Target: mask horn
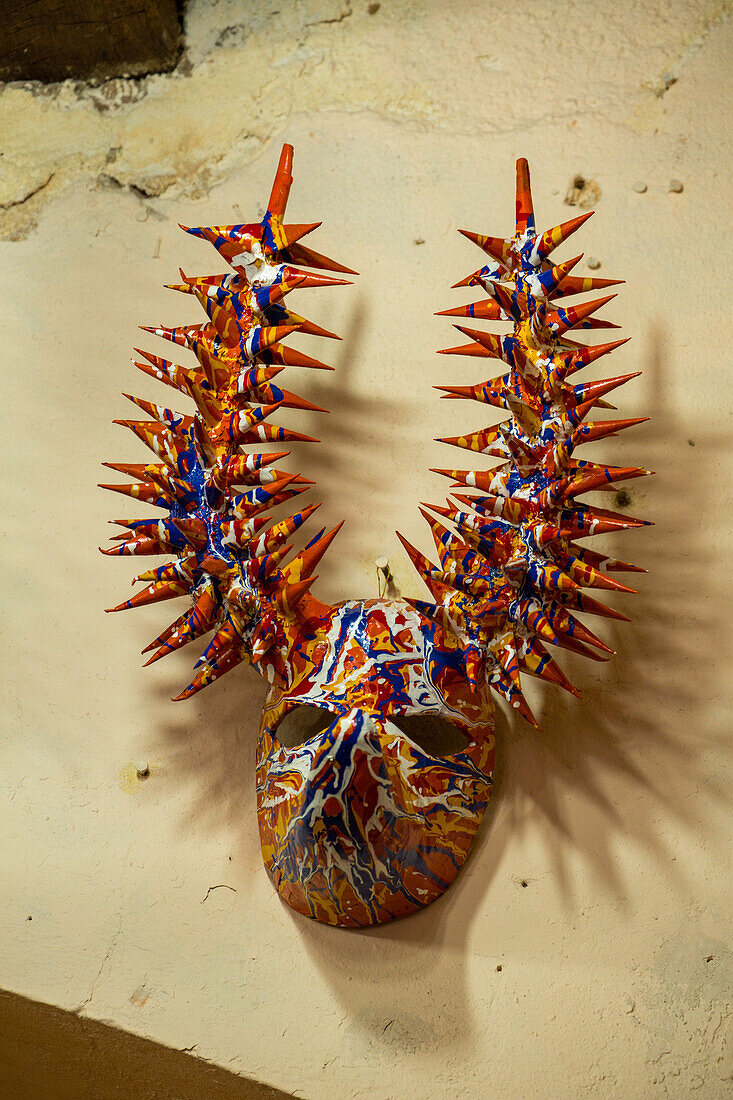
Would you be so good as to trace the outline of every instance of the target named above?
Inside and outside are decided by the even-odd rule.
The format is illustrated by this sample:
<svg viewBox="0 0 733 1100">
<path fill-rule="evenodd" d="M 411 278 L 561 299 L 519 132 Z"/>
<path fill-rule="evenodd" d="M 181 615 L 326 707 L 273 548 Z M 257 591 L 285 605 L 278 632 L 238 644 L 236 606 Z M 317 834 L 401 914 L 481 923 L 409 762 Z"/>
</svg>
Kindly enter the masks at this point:
<svg viewBox="0 0 733 1100">
<path fill-rule="evenodd" d="M 583 593 L 583 588 L 634 591 L 607 576 L 608 572 L 637 569 L 579 546 L 573 540 L 647 524 L 579 500 L 584 492 L 612 489 L 617 483 L 651 473 L 639 467 L 614 467 L 578 457 L 579 446 L 642 421 L 587 421 L 592 408 L 611 407 L 601 397 L 637 376 L 631 373 L 583 385 L 571 385 L 568 376 L 626 341 L 587 346 L 566 339 L 568 329 L 615 326 L 591 316 L 610 297 L 567 308 L 547 306 L 567 294 L 602 289 L 619 281 L 584 279 L 568 275 L 581 256 L 561 263 L 548 257 L 590 217 L 590 213 L 541 233 L 536 232 L 528 164 L 523 158 L 517 162 L 516 227 L 513 237 L 501 238 L 460 230 L 494 261 L 454 286 L 483 286 L 489 298 L 442 314 L 513 321 L 512 332 L 504 336 L 457 326 L 473 343 L 449 349 L 448 353 L 504 360 L 506 373 L 476 386 L 440 386 L 449 396 L 471 398 L 511 413 L 502 424 L 440 441 L 501 460 L 495 469 L 437 470 L 462 488 L 446 506 L 428 506 L 451 526 L 440 523 L 426 512 L 441 560 L 440 570 L 405 542 L 408 553 L 435 601 L 429 616 L 457 635 L 464 655 L 467 682 L 475 687 L 486 681 L 530 722 L 536 724 L 522 692 L 520 673 L 527 673 L 578 694 L 545 647 L 551 646 L 604 661 L 612 650 L 576 617 L 577 612 L 624 620 L 624 615 Z"/>
<path fill-rule="evenodd" d="M 193 417 L 132 396 L 132 402 L 152 419 L 120 421 L 154 452 L 155 463 L 105 464 L 135 479 L 133 484 L 102 486 L 163 509 L 165 518 L 120 521 L 125 530 L 104 553 L 115 556 L 175 554 L 174 561 L 140 573 L 144 588 L 111 610 L 118 611 L 184 596 L 190 605 L 144 652 L 154 651 L 149 664 L 212 632 L 213 636 L 196 664 L 195 677 L 177 698 L 188 698 L 246 660 L 258 664 L 269 678 L 281 673 L 291 634 L 301 619 L 324 608 L 310 593 L 315 567 L 340 528 L 321 535 L 288 561 L 289 539 L 319 506 L 311 504 L 275 521 L 270 513 L 309 489 L 311 481 L 271 466 L 290 452 L 279 449 L 271 453 L 249 450 L 263 444 L 318 440 L 272 423 L 284 408 L 320 409 L 272 381 L 288 365 L 320 369 L 326 365 L 282 343 L 293 331 L 330 338 L 335 335 L 284 307 L 281 300 L 295 288 L 340 285 L 346 281 L 296 269 L 292 264 L 352 274 L 351 270 L 299 243 L 321 223 L 283 224 L 292 181 L 293 147 L 286 144 L 282 150 L 266 213 L 259 223 L 182 229 L 211 243 L 234 271 L 220 276 L 187 277 L 170 288 L 197 296 L 208 318 L 201 325 L 145 328 L 196 357 L 186 367 L 142 350 L 138 368 L 193 400 Z"/>
</svg>

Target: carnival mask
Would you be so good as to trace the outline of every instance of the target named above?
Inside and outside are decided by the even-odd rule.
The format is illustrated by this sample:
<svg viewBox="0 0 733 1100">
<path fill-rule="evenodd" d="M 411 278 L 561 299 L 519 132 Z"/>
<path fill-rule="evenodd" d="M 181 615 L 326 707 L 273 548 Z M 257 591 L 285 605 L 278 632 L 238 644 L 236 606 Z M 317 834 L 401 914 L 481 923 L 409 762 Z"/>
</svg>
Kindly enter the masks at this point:
<svg viewBox="0 0 733 1100">
<path fill-rule="evenodd" d="M 517 161 L 516 230 L 506 239 L 465 232 L 490 261 L 458 284 L 485 291 L 481 301 L 446 311 L 447 316 L 511 322 L 508 336 L 457 325 L 470 342 L 447 352 L 491 360 L 503 373 L 475 386 L 445 387 L 446 397 L 472 399 L 510 414 L 499 425 L 442 441 L 499 461 L 491 469 L 445 469 L 455 489 L 445 503 L 425 511 L 440 559 L 437 566 L 401 539 L 431 599 L 381 599 L 325 605 L 310 592 L 318 563 L 339 529 L 322 530 L 295 554 L 292 541 L 318 504 L 276 519 L 271 512 L 309 489 L 310 481 L 276 467 L 290 452 L 262 448 L 311 438 L 271 423 L 282 410 L 318 408 L 274 382 L 286 366 L 324 370 L 324 364 L 284 344 L 290 332 L 332 336 L 283 304 L 292 290 L 345 282 L 321 272 L 356 274 L 301 243 L 319 224 L 284 224 L 294 150 L 284 145 L 265 217 L 256 223 L 185 230 L 212 243 L 233 273 L 187 277 L 171 288 L 197 297 L 209 319 L 201 325 L 146 329 L 196 356 L 187 367 L 144 351 L 136 366 L 193 401 L 192 416 L 134 397 L 129 398 L 149 419 L 120 421 L 156 454 L 153 464 L 105 464 L 134 480 L 128 484 L 103 486 L 163 510 L 165 518 L 124 521 L 106 555 L 174 555 L 174 561 L 143 571 L 136 579 L 145 586 L 113 611 L 181 597 L 187 608 L 148 648 L 149 664 L 211 633 L 191 683 L 177 698 L 188 698 L 246 660 L 260 670 L 270 684 L 260 726 L 257 760 L 257 803 L 263 859 L 277 891 L 292 908 L 325 923 L 357 927 L 384 922 L 422 908 L 446 890 L 465 860 L 490 798 L 494 748 L 492 688 L 536 726 L 520 686 L 523 672 L 577 693 L 546 648 L 555 646 L 601 660 L 612 651 L 577 618 L 576 612 L 624 618 L 583 590 L 633 591 L 608 574 L 636 569 L 578 544 L 577 540 L 643 523 L 578 501 L 579 496 L 649 472 L 638 467 L 612 467 L 576 457 L 578 447 L 644 420 L 587 420 L 592 409 L 609 407 L 603 396 L 635 375 L 576 384 L 572 376 L 625 341 L 586 346 L 567 338 L 570 330 L 615 328 L 594 315 L 609 298 L 563 307 L 556 300 L 612 285 L 612 281 L 571 275 L 581 256 L 554 265 L 551 255 L 591 214 L 536 233 L 526 160 Z"/>
</svg>

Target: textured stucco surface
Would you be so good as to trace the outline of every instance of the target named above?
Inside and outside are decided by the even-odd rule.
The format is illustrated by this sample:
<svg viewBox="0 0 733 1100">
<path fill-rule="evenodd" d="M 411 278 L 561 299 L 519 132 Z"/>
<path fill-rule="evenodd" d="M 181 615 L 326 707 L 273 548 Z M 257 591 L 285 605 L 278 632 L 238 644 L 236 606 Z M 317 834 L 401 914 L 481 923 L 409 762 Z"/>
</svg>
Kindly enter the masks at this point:
<svg viewBox="0 0 733 1100">
<path fill-rule="evenodd" d="M 730 532 L 729 261 L 720 236 L 730 199 L 730 29 L 724 4 L 597 2 L 222 3 L 189 5 L 187 54 L 176 74 L 91 88 L 6 85 L 0 94 L 0 279 L 3 305 L 5 674 L 0 806 L 4 859 L 0 985 L 193 1053 L 309 1099 L 478 1097 L 721 1097 L 730 1095 L 727 796 L 730 723 Z M 264 687 L 245 669 L 186 704 L 170 704 L 191 666 L 188 651 L 141 673 L 138 652 L 162 627 L 164 610 L 104 616 L 137 570 L 97 554 L 109 518 L 130 510 L 96 488 L 100 459 L 140 461 L 144 452 L 110 420 L 127 414 L 122 389 L 163 401 L 163 392 L 128 365 L 140 324 L 197 318 L 189 303 L 160 288 L 178 274 L 217 271 L 216 254 L 175 225 L 225 222 L 261 212 L 282 140 L 296 145 L 293 221 L 325 219 L 316 246 L 363 272 L 355 286 L 300 296 L 303 312 L 345 336 L 331 355 L 336 374 L 303 373 L 291 387 L 333 410 L 328 417 L 293 416 L 288 422 L 324 439 L 289 461 L 317 480 L 323 525 L 348 519 L 318 582 L 323 598 L 376 595 L 375 556 L 386 553 L 403 593 L 419 595 L 393 530 L 431 550 L 416 503 L 444 491 L 428 467 L 449 464 L 433 437 L 479 426 L 481 408 L 437 400 L 434 384 L 483 380 L 473 363 L 433 355 L 451 342 L 449 322 L 432 312 L 472 298 L 447 287 L 480 264 L 480 253 L 454 232 L 458 225 L 500 235 L 512 226 L 514 158 L 529 157 L 538 219 L 548 226 L 579 212 L 563 202 L 576 175 L 593 182 L 595 216 L 575 239 L 604 275 L 628 280 L 608 313 L 634 341 L 615 355 L 610 373 L 646 371 L 618 395 L 623 416 L 653 413 L 654 420 L 597 450 L 615 464 L 647 464 L 658 476 L 630 485 L 629 513 L 654 518 L 656 526 L 604 544 L 651 569 L 638 595 L 616 603 L 634 622 L 598 629 L 620 652 L 608 666 L 565 660 L 583 701 L 532 691 L 543 734 L 500 715 L 495 799 L 471 859 L 453 889 L 426 912 L 393 926 L 353 935 L 305 922 L 279 904 L 260 863 L 253 793 L 254 732 Z M 133 763 L 148 759 L 151 776 L 139 781 Z"/>
</svg>

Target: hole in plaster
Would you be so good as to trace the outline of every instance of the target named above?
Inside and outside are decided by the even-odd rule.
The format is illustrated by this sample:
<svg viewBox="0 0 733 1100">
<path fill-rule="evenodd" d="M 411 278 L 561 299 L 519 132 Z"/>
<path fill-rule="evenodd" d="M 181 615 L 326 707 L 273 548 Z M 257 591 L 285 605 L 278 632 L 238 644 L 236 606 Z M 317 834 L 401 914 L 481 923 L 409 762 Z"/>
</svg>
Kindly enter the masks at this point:
<svg viewBox="0 0 733 1100">
<path fill-rule="evenodd" d="M 615 493 L 614 500 L 617 507 L 626 507 L 631 504 L 632 498 L 629 492 L 625 489 L 620 489 Z"/>
<path fill-rule="evenodd" d="M 528 886 L 528 881 L 523 879 L 520 884 L 522 888 L 527 888 Z"/>
<path fill-rule="evenodd" d="M 580 174 L 576 174 L 572 179 L 564 198 L 564 204 L 584 208 L 593 208 L 601 198 L 601 190 L 597 181 L 587 178 Z"/>
</svg>

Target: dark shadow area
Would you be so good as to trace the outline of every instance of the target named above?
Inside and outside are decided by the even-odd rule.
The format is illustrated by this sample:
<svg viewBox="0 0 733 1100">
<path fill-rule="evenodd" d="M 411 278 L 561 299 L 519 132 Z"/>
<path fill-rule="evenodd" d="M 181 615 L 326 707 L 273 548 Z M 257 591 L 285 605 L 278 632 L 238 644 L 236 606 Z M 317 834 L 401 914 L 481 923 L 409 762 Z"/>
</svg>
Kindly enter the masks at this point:
<svg viewBox="0 0 733 1100">
<path fill-rule="evenodd" d="M 467 735 L 453 723 L 440 715 L 427 713 L 423 715 L 390 716 L 389 722 L 396 726 L 416 745 L 430 756 L 443 757 L 457 753 L 465 749 L 468 742 Z"/>
<path fill-rule="evenodd" d="M 134 1097 L 144 1100 L 280 1100 L 288 1100 L 291 1094 L 229 1072 L 206 1061 L 50 1005 L 26 999 L 10 992 L 0 991 L 0 1094 L 7 1100 L 127 1100 Z"/>
<path fill-rule="evenodd" d="M 225 829 L 235 837 L 232 857 L 242 856 L 249 863 L 259 858 L 259 838 L 256 811 L 255 788 L 256 747 L 261 713 L 269 685 L 262 677 L 244 661 L 218 682 L 184 703 L 170 704 L 170 717 L 160 731 L 160 740 L 177 780 L 190 790 L 190 806 L 180 827 L 186 833 L 192 829 L 218 831 Z M 171 699 L 191 677 L 191 667 L 198 654 L 193 645 L 166 659 L 168 678 L 151 689 L 160 698 Z"/>
<path fill-rule="evenodd" d="M 280 744 L 287 748 L 296 748 L 325 730 L 333 723 L 335 715 L 331 712 L 320 707 L 304 704 L 295 707 L 286 714 L 276 729 L 276 736 Z"/>
<path fill-rule="evenodd" d="M 378 448 L 387 446 L 391 429 L 396 431 L 402 411 L 398 403 L 384 387 L 374 386 L 366 392 L 358 387 L 357 376 L 370 369 L 363 353 L 366 300 L 357 283 L 348 289 L 352 305 L 348 327 L 342 334 L 342 342 L 328 347 L 326 340 L 319 346 L 303 341 L 301 347 L 309 354 L 322 358 L 334 367 L 334 372 L 304 371 L 299 373 L 294 367 L 283 384 L 296 389 L 313 402 L 330 410 L 330 415 L 310 417 L 310 426 L 301 429 L 319 436 L 322 445 L 293 447 L 292 466 L 317 482 L 312 491 L 313 498 L 323 501 L 322 513 L 339 517 L 342 513 L 341 501 L 374 496 L 375 492 L 395 492 L 391 479 L 375 478 L 375 458 Z M 358 598 L 355 593 L 347 593 L 341 598 Z M 306 374 L 301 387 L 297 385 Z"/>
</svg>

